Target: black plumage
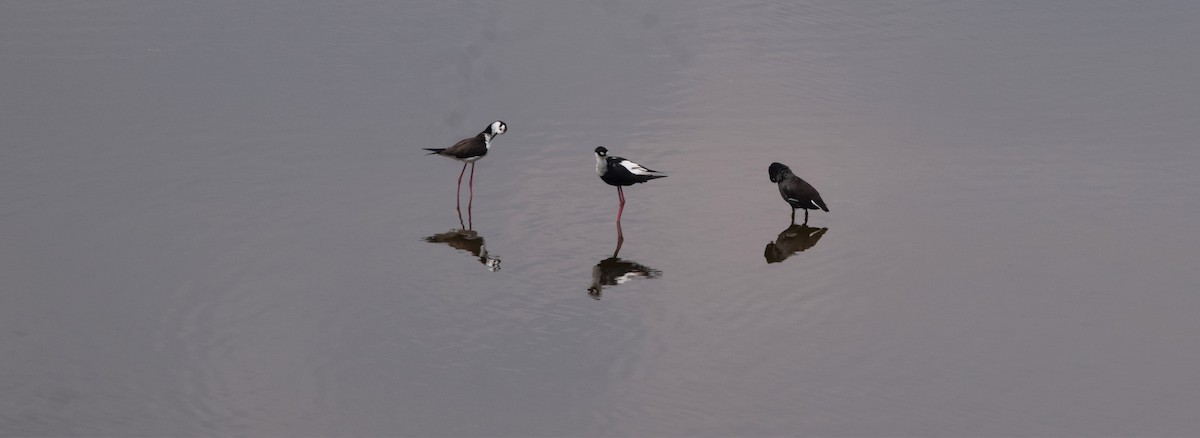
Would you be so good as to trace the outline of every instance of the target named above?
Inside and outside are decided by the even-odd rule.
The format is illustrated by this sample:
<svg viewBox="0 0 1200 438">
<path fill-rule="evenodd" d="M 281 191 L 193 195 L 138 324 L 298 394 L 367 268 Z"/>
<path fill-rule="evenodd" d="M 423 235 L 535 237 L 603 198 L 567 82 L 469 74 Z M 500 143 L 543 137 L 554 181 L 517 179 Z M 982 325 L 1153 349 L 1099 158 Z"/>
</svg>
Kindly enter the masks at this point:
<svg viewBox="0 0 1200 438">
<path fill-rule="evenodd" d="M 781 196 L 792 208 L 792 220 L 794 224 L 795 214 L 795 209 L 804 209 L 805 213 L 804 221 L 806 225 L 808 218 L 808 209 L 818 209 L 828 212 L 828 208 L 818 192 L 812 185 L 795 175 L 788 166 L 776 162 L 769 165 L 769 173 L 770 181 L 777 183 Z"/>
</svg>

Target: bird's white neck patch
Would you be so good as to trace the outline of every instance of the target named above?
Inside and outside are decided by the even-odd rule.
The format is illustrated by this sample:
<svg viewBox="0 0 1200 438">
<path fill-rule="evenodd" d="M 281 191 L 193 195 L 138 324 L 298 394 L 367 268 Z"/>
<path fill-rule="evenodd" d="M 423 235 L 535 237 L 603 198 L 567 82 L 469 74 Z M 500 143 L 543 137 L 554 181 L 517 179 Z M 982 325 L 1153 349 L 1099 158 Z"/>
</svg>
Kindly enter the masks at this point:
<svg viewBox="0 0 1200 438">
<path fill-rule="evenodd" d="M 596 154 L 596 171 L 598 175 L 602 176 L 606 174 L 607 170 L 607 164 L 606 159 L 598 154 Z"/>
</svg>

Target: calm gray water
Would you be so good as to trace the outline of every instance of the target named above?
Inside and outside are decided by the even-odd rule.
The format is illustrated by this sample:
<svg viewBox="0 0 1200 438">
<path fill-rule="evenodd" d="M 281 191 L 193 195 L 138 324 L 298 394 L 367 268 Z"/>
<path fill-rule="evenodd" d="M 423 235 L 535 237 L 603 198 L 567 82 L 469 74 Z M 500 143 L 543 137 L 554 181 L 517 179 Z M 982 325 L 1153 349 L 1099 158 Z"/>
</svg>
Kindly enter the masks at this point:
<svg viewBox="0 0 1200 438">
<path fill-rule="evenodd" d="M 1200 230 L 1200 3 L 1191 1 L 821 2 L 486 2 L 110 1 L 0 2 L 0 436 L 1200 436 Z M 599 145 L 671 176 L 626 189 L 622 247 L 615 259 L 617 191 L 596 178 L 592 150 Z M 476 167 L 473 197 L 463 187 L 460 224 L 454 193 L 460 163 L 421 152 L 473 135 L 498 118 L 510 126 Z M 806 228 L 789 227 L 789 210 L 766 174 L 771 161 L 784 162 L 821 191 L 832 212 L 814 212 Z"/>
</svg>

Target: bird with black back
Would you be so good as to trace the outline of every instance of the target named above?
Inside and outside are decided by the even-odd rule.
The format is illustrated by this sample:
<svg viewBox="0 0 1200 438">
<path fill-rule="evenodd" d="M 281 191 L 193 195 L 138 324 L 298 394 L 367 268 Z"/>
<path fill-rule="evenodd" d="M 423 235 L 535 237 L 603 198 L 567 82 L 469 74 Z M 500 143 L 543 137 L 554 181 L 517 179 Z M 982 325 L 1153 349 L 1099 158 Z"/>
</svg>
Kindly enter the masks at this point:
<svg viewBox="0 0 1200 438">
<path fill-rule="evenodd" d="M 794 174 L 789 167 L 775 161 L 769 167 L 769 177 L 771 182 L 777 183 L 779 191 L 784 200 L 792 207 L 792 223 L 795 223 L 795 209 L 804 209 L 805 214 L 803 223 L 807 224 L 809 210 L 818 209 L 828 213 L 829 209 L 816 189 L 810 184 Z"/>
<path fill-rule="evenodd" d="M 594 150 L 596 159 L 596 171 L 603 182 L 617 187 L 619 198 L 619 208 L 616 220 L 619 228 L 625 200 L 622 187 L 644 182 L 668 176 L 624 158 L 608 155 L 608 149 L 600 145 Z"/>
</svg>

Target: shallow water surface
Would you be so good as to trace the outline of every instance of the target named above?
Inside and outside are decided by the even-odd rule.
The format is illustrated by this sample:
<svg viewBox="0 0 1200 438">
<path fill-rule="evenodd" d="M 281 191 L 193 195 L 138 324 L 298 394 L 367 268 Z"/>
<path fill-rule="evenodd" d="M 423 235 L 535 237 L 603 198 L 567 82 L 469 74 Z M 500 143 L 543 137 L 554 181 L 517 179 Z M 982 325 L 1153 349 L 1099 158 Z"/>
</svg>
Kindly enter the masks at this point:
<svg viewBox="0 0 1200 438">
<path fill-rule="evenodd" d="M 0 6 L 0 349 L 0 435 L 41 436 L 1200 436 L 1200 349 L 1190 348 L 1200 331 L 1200 235 L 1193 226 L 1200 215 L 1200 56 L 1199 3 L 1075 1 L 1044 3 L 653 2 L 527 3 L 421 2 L 98 2 L 8 2 Z M 597 179 L 592 151 L 598 145 L 670 176 L 628 188 L 618 239 L 616 190 Z M 811 213 L 807 225 L 794 224 L 766 169 L 778 160 L 818 188 L 832 211 Z M 461 163 L 424 153 L 476 133 L 498 118 L 510 126 L 454 193 Z"/>
</svg>

